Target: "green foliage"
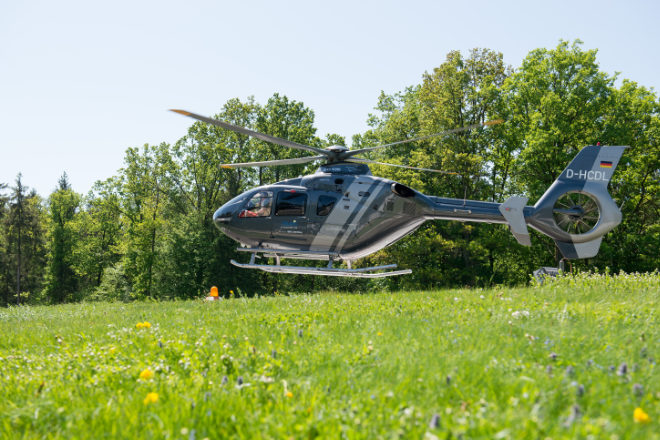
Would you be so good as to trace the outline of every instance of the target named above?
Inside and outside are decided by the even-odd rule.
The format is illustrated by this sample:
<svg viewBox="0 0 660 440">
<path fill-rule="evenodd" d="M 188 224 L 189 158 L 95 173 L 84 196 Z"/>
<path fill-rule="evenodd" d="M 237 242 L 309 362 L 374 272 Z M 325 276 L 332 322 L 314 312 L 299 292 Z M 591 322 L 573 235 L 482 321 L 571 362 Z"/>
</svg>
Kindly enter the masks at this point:
<svg viewBox="0 0 660 440">
<path fill-rule="evenodd" d="M 45 217 L 41 198 L 22 183 L 22 177 L 19 172 L 15 184 L 8 195 L 0 197 L 2 212 L 0 219 L 2 237 L 0 241 L 1 250 L 0 257 L 0 268 L 2 272 L 0 288 L 2 292 L 2 304 L 19 304 L 26 301 L 33 302 L 38 301 L 43 281 L 45 262 Z"/>
<path fill-rule="evenodd" d="M 660 356 L 658 309 L 660 274 L 645 275 L 573 276 L 547 281 L 542 287 L 416 291 L 355 295 L 347 292 L 214 301 L 185 301 L 81 304 L 44 307 L 12 307 L 0 312 L 0 331 L 13 337 L 0 339 L 0 373 L 5 380 L 0 388 L 0 437 L 5 438 L 356 438 L 607 438 L 660 439 L 660 379 L 656 363 Z M 649 415 L 648 423 L 634 421 L 637 407 Z"/>
<path fill-rule="evenodd" d="M 53 303 L 60 303 L 74 299 L 74 295 L 78 292 L 78 278 L 73 267 L 73 255 L 77 242 L 73 223 L 81 201 L 80 196 L 71 190 L 65 172 L 59 183 L 59 188 L 51 194 L 48 201 L 49 217 L 48 238 L 50 245 L 45 282 L 45 294 Z"/>
<path fill-rule="evenodd" d="M 98 183 L 86 197 L 72 192 L 64 175 L 46 204 L 19 183 L 11 190 L 0 184 L 0 302 L 4 305 L 22 300 L 63 302 L 85 299 L 194 298 L 204 296 L 214 284 L 225 297 L 233 290 L 247 296 L 291 291 L 350 290 L 356 291 L 465 286 L 520 285 L 528 282 L 530 273 L 540 266 L 555 265 L 560 257 L 553 240 L 533 232 L 531 248 L 520 246 L 504 226 L 453 222 L 429 222 L 405 239 L 357 263 L 363 265 L 396 263 L 414 271 L 412 275 L 381 280 L 361 280 L 272 274 L 236 269 L 228 261 L 247 257 L 236 253 L 236 243 L 219 232 L 212 222 L 212 214 L 220 206 L 250 188 L 313 172 L 316 165 L 227 169 L 222 164 L 300 157 L 309 153 L 280 147 L 198 121 L 177 143 L 127 149 L 124 167 L 113 177 Z M 514 194 L 526 194 L 533 205 L 578 151 L 587 144 L 629 145 L 608 189 L 623 212 L 623 223 L 604 239 L 598 257 L 573 263 L 575 270 L 651 271 L 660 267 L 660 102 L 655 92 L 624 78 L 617 86 L 616 78 L 600 70 L 596 50 L 585 50 L 578 40 L 572 43 L 561 41 L 555 48 L 532 50 L 516 70 L 504 63 L 502 54 L 488 49 L 474 49 L 465 55 L 453 50 L 439 66 L 421 76 L 421 82 L 394 93 L 380 92 L 373 114 L 368 115 L 369 130 L 353 136 L 352 148 L 362 148 L 404 140 L 495 120 L 503 123 L 398 145 L 368 153 L 371 160 L 446 171 L 435 173 L 372 165 L 372 174 L 392 179 L 430 195 L 502 202 Z M 313 109 L 276 92 L 263 106 L 252 98 L 227 100 L 216 117 L 231 123 L 318 148 L 347 144 L 338 134 L 316 135 Z"/>
</svg>

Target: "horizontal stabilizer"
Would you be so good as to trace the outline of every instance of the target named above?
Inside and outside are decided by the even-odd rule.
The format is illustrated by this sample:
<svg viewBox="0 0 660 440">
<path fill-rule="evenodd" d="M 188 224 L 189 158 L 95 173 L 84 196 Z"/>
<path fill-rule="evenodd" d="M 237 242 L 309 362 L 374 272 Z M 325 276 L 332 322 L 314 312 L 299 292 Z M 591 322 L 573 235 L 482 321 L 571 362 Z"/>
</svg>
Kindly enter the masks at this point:
<svg viewBox="0 0 660 440">
<path fill-rule="evenodd" d="M 568 259 L 578 259 L 591 258 L 597 255 L 602 241 L 602 236 L 589 242 L 581 243 L 563 242 L 555 240 L 557 246 L 564 257 Z"/>
<path fill-rule="evenodd" d="M 531 241 L 524 216 L 524 208 L 528 200 L 528 197 L 512 196 L 499 206 L 499 210 L 506 220 L 513 235 L 520 244 L 527 246 L 531 246 Z"/>
</svg>

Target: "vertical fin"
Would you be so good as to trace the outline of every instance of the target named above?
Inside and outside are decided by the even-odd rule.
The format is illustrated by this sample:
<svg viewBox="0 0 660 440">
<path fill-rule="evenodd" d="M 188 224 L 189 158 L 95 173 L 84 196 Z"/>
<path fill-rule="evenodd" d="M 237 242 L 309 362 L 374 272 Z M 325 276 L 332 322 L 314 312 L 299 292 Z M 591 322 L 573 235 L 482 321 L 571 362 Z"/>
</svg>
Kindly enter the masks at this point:
<svg viewBox="0 0 660 440">
<path fill-rule="evenodd" d="M 602 236 L 594 240 L 583 243 L 561 242 L 563 241 L 554 240 L 557 246 L 564 257 L 568 259 L 578 259 L 591 258 L 597 255 L 602 241 Z"/>
<path fill-rule="evenodd" d="M 524 208 L 528 200 L 528 197 L 516 196 L 512 196 L 499 206 L 499 210 L 508 223 L 511 231 L 514 236 L 519 243 L 526 246 L 531 246 L 531 241 L 524 216 Z"/>
</svg>

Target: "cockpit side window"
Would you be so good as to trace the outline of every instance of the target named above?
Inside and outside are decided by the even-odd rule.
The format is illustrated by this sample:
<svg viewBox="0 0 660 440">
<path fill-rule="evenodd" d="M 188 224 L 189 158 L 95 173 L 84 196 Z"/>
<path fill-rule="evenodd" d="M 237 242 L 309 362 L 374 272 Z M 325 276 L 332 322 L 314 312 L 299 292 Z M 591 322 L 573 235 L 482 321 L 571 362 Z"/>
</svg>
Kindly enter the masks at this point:
<svg viewBox="0 0 660 440">
<path fill-rule="evenodd" d="M 239 218 L 243 218 L 266 217 L 270 216 L 273 198 L 273 193 L 270 191 L 260 191 L 252 196 L 238 216 Z"/>
<path fill-rule="evenodd" d="M 327 216 L 332 210 L 337 200 L 337 197 L 329 196 L 325 195 L 321 195 L 318 200 L 316 212 L 317 216 Z"/>
<path fill-rule="evenodd" d="M 283 191 L 278 194 L 275 212 L 275 216 L 305 216 L 305 207 L 307 199 L 307 194 L 303 192 L 291 191 Z"/>
</svg>

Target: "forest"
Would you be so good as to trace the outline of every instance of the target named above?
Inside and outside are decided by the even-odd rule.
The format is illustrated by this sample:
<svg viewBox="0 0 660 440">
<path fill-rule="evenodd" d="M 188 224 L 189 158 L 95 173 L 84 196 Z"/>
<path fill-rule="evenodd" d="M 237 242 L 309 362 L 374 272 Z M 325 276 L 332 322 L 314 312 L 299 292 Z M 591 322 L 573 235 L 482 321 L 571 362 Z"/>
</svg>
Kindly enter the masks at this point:
<svg viewBox="0 0 660 440">
<path fill-rule="evenodd" d="M 274 160 L 302 156 L 304 152 L 283 148 L 212 126 L 197 122 L 175 143 L 127 148 L 123 166 L 114 176 L 98 181 L 86 195 L 73 192 L 65 172 L 47 199 L 33 191 L 19 173 L 13 182 L 0 182 L 0 305 L 35 303 L 59 303 L 91 300 L 185 299 L 205 296 L 211 286 L 217 285 L 222 295 L 273 295 L 324 290 L 367 291 L 526 284 L 532 271 L 541 266 L 555 266 L 560 257 L 552 240 L 533 232 L 531 247 L 520 246 L 504 225 L 430 221 L 410 236 L 360 262 L 364 265 L 392 263 L 414 270 L 411 275 L 374 280 L 272 274 L 235 268 L 229 259 L 246 259 L 235 251 L 238 244 L 219 232 L 212 222 L 212 213 L 222 204 L 251 187 L 315 172 L 315 164 L 265 168 L 220 169 L 222 163 Z M 646 272 L 660 268 L 660 101 L 654 90 L 600 69 L 596 50 L 584 50 L 580 41 L 561 41 L 556 48 L 531 50 L 518 68 L 505 64 L 501 53 L 488 49 L 474 49 L 465 55 L 453 50 L 439 66 L 421 76 L 420 83 L 392 93 L 381 92 L 368 119 L 369 131 L 352 136 L 351 147 L 360 148 L 393 142 L 501 118 L 501 124 L 379 150 L 370 154 L 371 160 L 457 172 L 447 175 L 371 165 L 372 174 L 390 178 L 430 195 L 502 202 L 512 194 L 525 194 L 532 205 L 584 145 L 629 145 L 609 185 L 610 193 L 622 210 L 623 222 L 604 238 L 598 257 L 571 263 L 574 270 Z M 236 98 L 223 103 L 215 118 L 311 146 L 346 145 L 346 139 L 334 133 L 319 136 L 314 125 L 314 111 L 300 102 L 275 92 L 265 104 Z"/>
</svg>

